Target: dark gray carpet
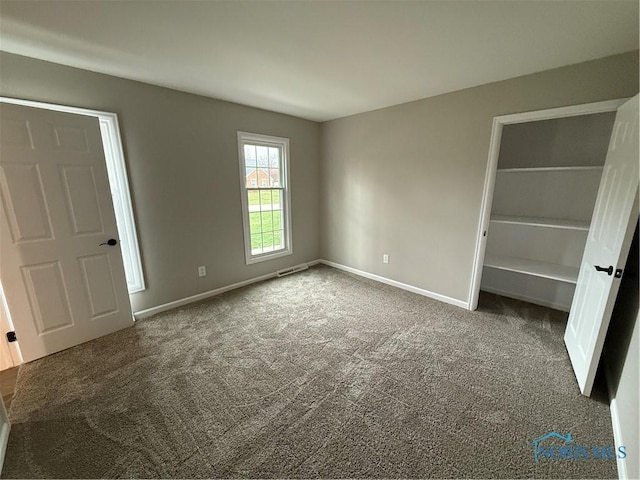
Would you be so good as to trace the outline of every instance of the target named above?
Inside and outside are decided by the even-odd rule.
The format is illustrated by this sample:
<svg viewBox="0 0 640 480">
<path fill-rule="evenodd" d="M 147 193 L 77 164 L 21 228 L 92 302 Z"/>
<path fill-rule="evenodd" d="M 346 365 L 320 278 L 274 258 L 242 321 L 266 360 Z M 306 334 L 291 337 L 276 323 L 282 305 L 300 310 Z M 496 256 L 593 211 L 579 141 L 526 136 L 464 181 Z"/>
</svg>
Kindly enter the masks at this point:
<svg viewBox="0 0 640 480">
<path fill-rule="evenodd" d="M 423 477 L 617 477 L 615 460 L 544 460 L 534 463 L 530 441 L 552 430 L 571 435 L 581 445 L 609 445 L 613 443 L 608 405 L 580 396 L 562 341 L 566 314 L 491 295 L 482 295 L 480 311 L 471 312 L 321 266 L 297 274 L 233 291 L 210 300 L 140 321 L 132 328 L 23 366 L 10 414 L 13 423 L 3 477 Z"/>
</svg>

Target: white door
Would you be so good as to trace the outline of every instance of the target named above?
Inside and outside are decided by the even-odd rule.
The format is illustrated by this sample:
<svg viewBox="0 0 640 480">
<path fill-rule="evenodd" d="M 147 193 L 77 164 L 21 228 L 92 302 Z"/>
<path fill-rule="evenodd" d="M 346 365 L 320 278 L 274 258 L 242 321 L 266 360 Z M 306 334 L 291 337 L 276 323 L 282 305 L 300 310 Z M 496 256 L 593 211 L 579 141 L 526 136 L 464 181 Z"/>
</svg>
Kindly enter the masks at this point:
<svg viewBox="0 0 640 480">
<path fill-rule="evenodd" d="M 590 395 L 608 326 L 620 283 L 620 277 L 627 258 L 638 216 L 639 154 L 638 132 L 639 103 L 637 95 L 618 109 L 587 240 L 564 339 L 581 392 L 585 395 Z"/>
<path fill-rule="evenodd" d="M 27 362 L 133 325 L 133 320 L 126 283 L 120 246 L 107 244 L 109 240 L 118 238 L 98 119 L 91 117 L 15 105 L 0 103 L 0 191 L 2 204 L 0 223 L 0 275 L 23 358 Z"/>
</svg>

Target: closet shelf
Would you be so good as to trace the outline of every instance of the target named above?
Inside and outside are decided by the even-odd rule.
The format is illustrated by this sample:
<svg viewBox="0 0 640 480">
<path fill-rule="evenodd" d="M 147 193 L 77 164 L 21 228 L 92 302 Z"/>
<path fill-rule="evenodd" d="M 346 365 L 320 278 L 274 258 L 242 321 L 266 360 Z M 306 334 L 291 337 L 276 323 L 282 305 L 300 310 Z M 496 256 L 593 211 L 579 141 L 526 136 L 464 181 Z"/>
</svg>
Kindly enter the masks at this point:
<svg viewBox="0 0 640 480">
<path fill-rule="evenodd" d="M 579 268 L 520 258 L 502 256 L 498 256 L 487 254 L 485 257 L 484 265 L 488 267 L 530 275 L 573 284 L 577 282 Z"/>
<path fill-rule="evenodd" d="M 556 219 L 548 218 L 530 217 L 510 216 L 492 215 L 489 221 L 497 223 L 514 224 L 530 226 L 536 226 L 550 228 L 558 228 L 563 229 L 588 231 L 589 229 L 590 223 L 586 221 L 581 221 L 565 219 Z"/>
<path fill-rule="evenodd" d="M 587 171 L 602 170 L 604 166 L 568 166 L 564 167 L 532 167 L 510 168 L 498 168 L 496 172 L 503 173 L 528 172 L 547 172 L 570 171 Z"/>
</svg>

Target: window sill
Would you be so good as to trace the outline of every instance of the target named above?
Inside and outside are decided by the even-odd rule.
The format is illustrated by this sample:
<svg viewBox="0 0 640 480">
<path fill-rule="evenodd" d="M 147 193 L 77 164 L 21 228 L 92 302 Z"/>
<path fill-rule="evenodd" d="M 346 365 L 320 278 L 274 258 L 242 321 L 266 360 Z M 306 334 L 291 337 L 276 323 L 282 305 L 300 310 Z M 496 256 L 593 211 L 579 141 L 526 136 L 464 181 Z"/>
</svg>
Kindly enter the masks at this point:
<svg viewBox="0 0 640 480">
<path fill-rule="evenodd" d="M 282 250 L 275 252 L 270 252 L 257 255 L 246 258 L 246 264 L 248 265 L 257 263 L 282 257 L 290 255 L 293 253 L 292 249 L 285 249 L 287 250 Z"/>
</svg>

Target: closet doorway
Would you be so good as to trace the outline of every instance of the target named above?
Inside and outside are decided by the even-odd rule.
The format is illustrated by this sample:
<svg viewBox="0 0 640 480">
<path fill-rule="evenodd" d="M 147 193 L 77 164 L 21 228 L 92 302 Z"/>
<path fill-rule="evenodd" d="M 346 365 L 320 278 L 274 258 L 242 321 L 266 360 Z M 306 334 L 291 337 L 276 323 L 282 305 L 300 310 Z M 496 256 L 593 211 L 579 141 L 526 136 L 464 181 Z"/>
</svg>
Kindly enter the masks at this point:
<svg viewBox="0 0 640 480">
<path fill-rule="evenodd" d="M 548 243 L 533 245 L 526 234 L 532 234 L 536 237 L 565 237 L 564 242 L 580 244 L 583 251 L 616 111 L 627 99 L 602 102 L 494 117 L 483 195 L 469 299 L 470 310 L 476 310 L 481 285 L 496 293 L 568 311 L 573 293 L 582 254 L 568 254 L 558 259 L 558 252 L 543 252 Z M 599 130 L 597 138 L 580 147 L 580 151 L 590 150 L 589 146 L 597 144 L 596 153 L 591 153 L 589 161 L 574 152 L 569 160 L 561 154 L 569 149 L 571 141 L 563 140 L 565 132 L 574 137 L 580 133 L 580 123 L 593 132 Z M 499 274 L 489 272 L 488 285 L 482 281 L 483 272 L 491 268 L 523 276 L 516 283 L 521 289 L 500 281 Z M 556 283 L 541 287 L 527 288 L 527 281 L 535 283 L 534 277 Z M 527 251 L 528 245 L 532 245 L 539 261 Z M 588 182 L 584 192 L 577 182 Z M 588 206 L 580 203 L 580 197 L 589 202 Z M 535 137 L 527 137 L 527 126 Z M 504 164 L 498 164 L 504 150 Z M 535 148 L 527 149 L 527 144 L 536 144 Z M 518 156 L 518 151 L 524 151 L 524 156 Z M 524 149 L 517 144 L 525 142 Z M 560 202 L 560 211 L 554 208 Z M 565 287 L 562 282 L 573 286 Z M 520 238 L 522 245 L 516 245 Z"/>
<path fill-rule="evenodd" d="M 483 290 L 565 311 L 571 310 L 569 326 L 575 326 L 579 308 L 572 304 L 576 287 L 586 279 L 583 257 L 587 237 L 591 243 L 597 237 L 606 240 L 601 226 L 616 224 L 616 239 L 624 240 L 616 246 L 623 265 L 630 245 L 626 241 L 626 223 L 635 227 L 638 183 L 637 164 L 637 97 L 625 104 L 625 100 L 606 102 L 498 117 L 494 121 L 485 185 L 469 304 L 473 310 L 477 307 L 479 291 Z M 609 317 L 605 309 L 590 330 L 593 335 L 584 335 L 584 345 L 574 345 L 565 338 L 577 377 L 581 376 L 571 349 L 583 352 L 591 350 L 594 355 L 584 355 L 586 364 L 596 361 L 600 351 L 591 344 L 604 337 Z M 602 302 L 609 303 L 617 291 L 617 284 L 609 286 Z M 578 378 L 582 393 L 589 395 L 590 383 Z M 616 143 L 627 145 L 623 154 L 616 150 Z M 607 175 L 614 166 L 619 163 L 618 174 Z M 611 277 L 610 267 L 597 270 Z M 622 131 L 625 141 L 617 143 Z M 622 181 L 623 176 L 634 179 Z"/>
</svg>

